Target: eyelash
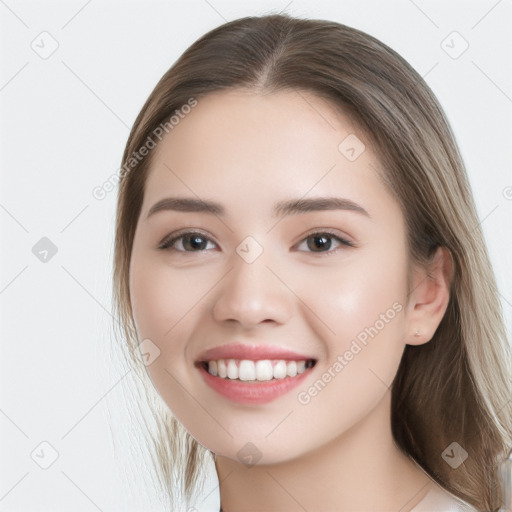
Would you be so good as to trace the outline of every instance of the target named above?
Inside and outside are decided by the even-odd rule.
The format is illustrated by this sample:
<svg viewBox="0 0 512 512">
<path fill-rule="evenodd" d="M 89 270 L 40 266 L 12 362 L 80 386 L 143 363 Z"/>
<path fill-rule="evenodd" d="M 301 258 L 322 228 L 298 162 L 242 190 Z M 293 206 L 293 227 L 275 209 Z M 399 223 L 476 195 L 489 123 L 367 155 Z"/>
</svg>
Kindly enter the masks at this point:
<svg viewBox="0 0 512 512">
<path fill-rule="evenodd" d="M 159 250 L 168 250 L 180 253 L 200 253 L 206 251 L 206 249 L 195 251 L 178 250 L 172 246 L 179 240 L 189 235 L 199 235 L 208 242 L 214 242 L 211 239 L 199 231 L 186 231 L 175 234 L 172 238 L 164 239 L 158 247 Z M 355 244 L 327 230 L 322 231 L 314 231 L 308 234 L 300 241 L 298 245 L 305 241 L 312 236 L 327 235 L 328 238 L 334 239 L 346 247 L 356 247 Z M 337 253 L 340 247 L 333 250 L 323 251 L 299 251 L 302 252 L 308 252 L 313 254 L 317 254 L 322 256 L 326 256 Z"/>
</svg>

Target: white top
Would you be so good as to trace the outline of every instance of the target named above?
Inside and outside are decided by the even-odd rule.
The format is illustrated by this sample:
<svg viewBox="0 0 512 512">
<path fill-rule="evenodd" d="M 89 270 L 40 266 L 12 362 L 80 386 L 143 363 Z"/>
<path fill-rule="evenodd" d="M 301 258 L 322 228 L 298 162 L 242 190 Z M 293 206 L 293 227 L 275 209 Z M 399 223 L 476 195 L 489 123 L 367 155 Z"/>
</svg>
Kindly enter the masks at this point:
<svg viewBox="0 0 512 512">
<path fill-rule="evenodd" d="M 418 504 L 408 512 L 480 512 L 472 507 L 451 494 L 430 478 L 430 490 Z M 207 476 L 204 487 L 200 492 L 195 503 L 189 503 L 187 510 L 201 512 L 219 512 L 220 508 L 220 502 L 219 481 L 212 458 L 208 463 L 209 470 Z M 193 504 L 195 508 L 189 507 Z M 215 488 L 215 492 L 211 491 Z"/>
<path fill-rule="evenodd" d="M 454 496 L 433 482 L 432 483 L 432 488 L 425 496 L 410 512 L 479 512 L 475 508 Z"/>
<path fill-rule="evenodd" d="M 410 512 L 477 512 L 479 511 L 466 503 L 462 501 L 434 483 L 432 483 L 432 488 L 425 496 Z M 218 502 L 210 508 L 193 508 L 189 510 L 203 511 L 210 510 L 215 512 L 221 510 Z"/>
</svg>

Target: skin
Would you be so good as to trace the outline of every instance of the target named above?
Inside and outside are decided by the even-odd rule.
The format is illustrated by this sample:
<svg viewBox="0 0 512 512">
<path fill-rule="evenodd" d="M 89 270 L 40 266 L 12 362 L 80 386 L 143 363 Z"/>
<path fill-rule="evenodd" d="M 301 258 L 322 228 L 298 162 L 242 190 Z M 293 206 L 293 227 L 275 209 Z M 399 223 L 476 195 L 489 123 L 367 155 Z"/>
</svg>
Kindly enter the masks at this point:
<svg viewBox="0 0 512 512">
<path fill-rule="evenodd" d="M 412 293 L 406 280 L 409 264 L 404 217 L 396 201 L 383 186 L 378 174 L 380 166 L 371 144 L 349 119 L 319 97 L 303 91 L 266 94 L 234 89 L 207 95 L 158 145 L 147 181 L 142 208 L 136 229 L 130 269 L 131 304 L 140 339 L 151 339 L 161 354 L 146 368 L 154 385 L 173 413 L 197 441 L 215 453 L 223 512 L 252 510 L 385 511 L 412 510 L 431 487 L 427 475 L 394 445 L 390 425 L 391 386 L 406 344 L 418 345 L 430 341 L 448 305 L 450 269 L 447 251 L 439 249 L 429 269 L 412 267 Z M 194 364 L 201 351 L 235 341 L 250 344 L 271 344 L 309 354 L 318 361 L 303 385 L 268 404 L 247 406 L 231 402 L 206 386 Z M 373 325 L 396 302 L 402 308 L 307 405 L 296 398 L 324 374 L 364 328 Z M 316 211 L 272 218 L 273 204 L 281 200 L 327 196 L 348 198 L 363 207 L 370 216 L 346 210 Z M 170 195 L 214 200 L 225 206 L 225 215 L 163 211 L 147 216 L 152 205 Z M 178 240 L 174 250 L 157 248 L 168 234 L 185 228 L 200 231 L 209 241 L 202 252 Z M 350 248 L 329 237 L 331 244 L 315 253 L 307 236 L 327 230 L 355 244 Z M 355 134 L 367 149 L 353 162 L 337 149 L 348 134 Z M 263 254 L 248 264 L 235 250 L 250 235 L 262 246 Z M 262 455 L 255 466 L 245 466 L 236 454 L 250 441 Z"/>
</svg>

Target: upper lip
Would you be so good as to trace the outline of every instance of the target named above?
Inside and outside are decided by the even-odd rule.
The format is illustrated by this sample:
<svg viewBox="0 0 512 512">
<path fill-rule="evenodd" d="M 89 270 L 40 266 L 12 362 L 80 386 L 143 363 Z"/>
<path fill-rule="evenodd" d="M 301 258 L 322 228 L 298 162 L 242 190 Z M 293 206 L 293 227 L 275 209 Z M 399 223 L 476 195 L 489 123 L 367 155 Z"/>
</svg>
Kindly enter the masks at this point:
<svg viewBox="0 0 512 512">
<path fill-rule="evenodd" d="M 197 361 L 202 362 L 223 359 L 256 360 L 276 359 L 281 360 L 293 360 L 297 361 L 315 359 L 309 355 L 302 354 L 283 347 L 270 345 L 254 344 L 250 345 L 237 342 L 238 343 L 229 343 L 209 349 L 200 354 Z"/>
</svg>

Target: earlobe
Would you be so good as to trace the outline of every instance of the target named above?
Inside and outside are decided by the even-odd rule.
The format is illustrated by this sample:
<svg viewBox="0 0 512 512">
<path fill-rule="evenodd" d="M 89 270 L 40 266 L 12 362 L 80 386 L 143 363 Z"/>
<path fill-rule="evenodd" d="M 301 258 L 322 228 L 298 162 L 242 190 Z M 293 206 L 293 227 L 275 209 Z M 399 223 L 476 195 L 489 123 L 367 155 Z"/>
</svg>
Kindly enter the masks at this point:
<svg viewBox="0 0 512 512">
<path fill-rule="evenodd" d="M 449 302 L 450 294 L 450 288 L 453 276 L 453 261 L 450 251 L 445 247 L 438 247 L 432 261 L 427 268 L 416 269 L 414 273 L 413 286 L 409 299 L 409 316 L 407 340 L 407 344 L 414 345 L 421 345 L 431 340 L 445 313 Z"/>
</svg>

